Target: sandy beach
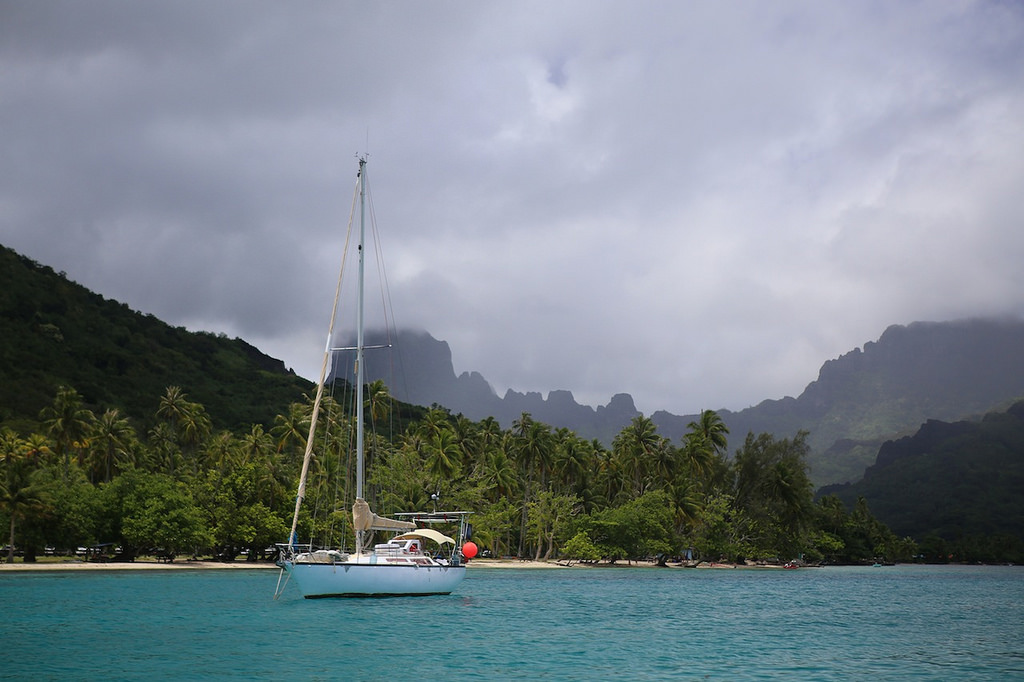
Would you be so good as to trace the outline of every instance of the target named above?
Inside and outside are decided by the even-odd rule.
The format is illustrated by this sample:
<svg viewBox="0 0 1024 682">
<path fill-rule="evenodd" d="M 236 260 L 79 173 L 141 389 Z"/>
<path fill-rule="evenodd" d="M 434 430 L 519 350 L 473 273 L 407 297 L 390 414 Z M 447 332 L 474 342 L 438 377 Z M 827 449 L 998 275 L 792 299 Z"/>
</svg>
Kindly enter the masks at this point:
<svg viewBox="0 0 1024 682">
<path fill-rule="evenodd" d="M 250 562 L 178 561 L 172 563 L 140 560 L 133 562 L 89 562 L 79 561 L 0 564 L 0 572 L 71 571 L 124 570 L 193 570 L 272 569 L 278 568 L 273 564 L 266 562 Z"/>
<path fill-rule="evenodd" d="M 0 572 L 72 571 L 163 570 L 227 570 L 278 569 L 275 564 L 267 562 L 245 562 L 190 561 L 184 560 L 171 563 L 147 560 L 138 560 L 134 562 L 92 562 L 78 561 L 23 563 L 0 563 Z M 486 568 L 551 569 L 565 568 L 565 566 L 552 562 L 511 559 L 474 559 L 467 564 L 470 569 Z"/>
<path fill-rule="evenodd" d="M 169 563 L 152 560 L 138 560 L 134 562 L 119 562 L 49 561 L 33 563 L 0 563 L 0 573 L 9 572 L 62 571 L 173 570 L 235 570 L 278 569 L 275 564 L 267 562 L 247 562 L 189 561 L 185 560 Z M 473 570 L 480 569 L 545 569 L 627 567 L 655 567 L 654 563 L 620 562 L 613 564 L 568 564 L 555 562 L 513 559 L 474 559 L 468 562 L 467 567 Z M 702 562 L 692 568 L 703 569 L 774 569 L 783 567 L 772 565 L 741 565 L 712 562 Z M 686 568 L 678 564 L 669 564 L 667 568 Z"/>
</svg>

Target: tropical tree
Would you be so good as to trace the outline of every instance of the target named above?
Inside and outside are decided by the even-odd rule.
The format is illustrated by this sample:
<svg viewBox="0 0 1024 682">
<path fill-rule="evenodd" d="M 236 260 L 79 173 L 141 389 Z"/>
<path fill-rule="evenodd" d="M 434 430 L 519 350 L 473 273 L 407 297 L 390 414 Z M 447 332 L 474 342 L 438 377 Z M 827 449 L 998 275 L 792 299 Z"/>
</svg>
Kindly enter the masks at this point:
<svg viewBox="0 0 1024 682">
<path fill-rule="evenodd" d="M 539 560 L 544 550 L 543 559 L 551 558 L 558 540 L 565 541 L 571 515 L 578 502 L 577 498 L 571 496 L 557 495 L 550 491 L 540 491 L 535 501 L 530 503 L 529 518 L 529 526 L 532 536 L 536 541 L 535 560 Z"/>
<path fill-rule="evenodd" d="M 289 408 L 288 415 L 275 415 L 275 423 L 271 430 L 271 434 L 275 440 L 277 450 L 285 455 L 287 461 L 297 463 L 301 458 L 305 447 L 309 429 L 312 404 L 308 403 L 292 403 Z"/>
<path fill-rule="evenodd" d="M 483 470 L 481 476 L 481 480 L 488 492 L 487 499 L 493 503 L 501 499 L 509 497 L 517 488 L 518 480 L 513 462 L 509 456 L 505 447 L 498 447 L 488 451 L 484 457 Z"/>
<path fill-rule="evenodd" d="M 177 386 L 169 386 L 161 398 L 156 415 L 167 424 L 170 437 L 173 443 L 177 445 L 182 458 L 187 464 L 191 464 L 191 473 L 197 476 L 200 466 L 198 455 L 201 446 L 211 433 L 212 425 L 204 407 L 200 404 L 188 401 L 185 393 Z M 173 476 L 176 472 L 173 467 L 170 472 Z M 172 457 L 171 464 L 175 463 Z"/>
<path fill-rule="evenodd" d="M 524 555 L 527 534 L 528 512 L 534 481 L 538 471 L 541 472 L 542 479 L 552 460 L 552 442 L 550 428 L 545 424 L 534 421 L 530 413 L 522 413 L 521 417 L 513 423 L 514 452 L 521 476 L 523 496 L 520 535 L 519 557 Z"/>
<path fill-rule="evenodd" d="M 726 452 L 728 429 L 715 410 L 702 410 L 699 419 L 688 424 L 689 432 L 684 436 L 683 445 L 683 452 L 687 463 L 693 475 L 699 480 L 706 479 L 713 468 L 715 460 L 720 457 Z"/>
<path fill-rule="evenodd" d="M 87 441 L 89 446 L 89 477 L 92 482 L 108 482 L 125 466 L 131 464 L 133 451 L 137 446 L 135 432 L 127 418 L 122 417 L 117 409 L 110 409 L 94 420 L 89 428 Z"/>
<path fill-rule="evenodd" d="M 430 431 L 427 437 L 427 466 L 436 484 L 436 490 L 440 492 L 442 481 L 450 481 L 459 467 L 459 463 L 462 450 L 454 432 L 451 428 L 442 428 Z"/>
<path fill-rule="evenodd" d="M 180 387 L 172 385 L 167 387 L 164 394 L 160 399 L 156 415 L 170 425 L 172 432 L 177 436 L 179 425 L 186 417 L 191 408 L 191 404 Z"/>
<path fill-rule="evenodd" d="M 765 554 L 784 553 L 790 558 L 799 552 L 803 532 L 807 529 L 813 513 L 813 488 L 808 476 L 805 460 L 808 449 L 806 442 L 807 432 L 801 432 L 792 439 L 777 440 L 770 434 L 748 435 L 743 446 L 736 452 L 734 464 L 735 476 L 735 504 L 752 522 L 751 538 L 759 550 Z"/>
<path fill-rule="evenodd" d="M 172 557 L 178 554 L 195 552 L 211 545 L 213 540 L 212 534 L 200 508 L 195 504 L 192 494 L 186 486 L 167 475 L 130 470 L 118 477 L 103 490 L 109 497 L 109 504 L 115 508 L 120 519 L 119 536 L 110 539 L 121 544 L 127 555 L 135 555 L 144 551 L 160 550 Z"/>
<path fill-rule="evenodd" d="M 391 407 L 392 399 L 387 386 L 382 380 L 378 379 L 366 385 L 366 407 L 372 423 L 379 425 L 385 423 L 391 412 Z"/>
<path fill-rule="evenodd" d="M 9 518 L 8 529 L 8 548 L 7 563 L 14 563 L 15 534 L 18 522 L 44 510 L 47 506 L 48 496 L 45 488 L 36 481 L 34 475 L 37 464 L 34 457 L 27 454 L 24 441 L 7 427 L 0 431 L 0 465 L 3 469 L 0 473 L 0 510 L 5 511 Z"/>
<path fill-rule="evenodd" d="M 82 406 L 81 396 L 72 387 L 60 386 L 55 397 L 54 404 L 42 410 L 40 416 L 49 434 L 54 440 L 54 451 L 62 463 L 64 479 L 69 480 L 73 454 L 77 462 L 78 453 L 82 452 L 86 446 L 85 437 L 94 414 Z"/>
</svg>

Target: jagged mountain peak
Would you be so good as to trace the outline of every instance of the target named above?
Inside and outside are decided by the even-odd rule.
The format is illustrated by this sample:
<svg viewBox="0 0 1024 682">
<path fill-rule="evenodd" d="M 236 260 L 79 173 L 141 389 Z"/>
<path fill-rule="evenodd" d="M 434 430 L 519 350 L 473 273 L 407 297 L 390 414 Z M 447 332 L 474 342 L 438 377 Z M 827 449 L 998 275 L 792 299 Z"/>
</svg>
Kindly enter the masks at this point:
<svg viewBox="0 0 1024 682">
<path fill-rule="evenodd" d="M 922 322 L 889 326 L 878 338 L 822 364 L 817 377 L 797 398 L 766 399 L 757 405 L 738 412 L 719 410 L 733 443 L 741 443 L 747 432 L 768 432 L 780 437 L 791 437 L 801 430 L 810 431 L 812 479 L 819 484 L 857 480 L 874 460 L 882 441 L 912 432 L 928 419 L 955 420 L 1003 407 L 1024 394 L 1024 321 L 1015 319 L 970 319 L 951 322 Z M 545 398 L 541 392 L 508 390 L 501 398 L 479 372 L 454 373 L 451 346 L 422 330 L 398 332 L 398 345 L 404 374 L 392 385 L 397 398 L 421 405 L 441 404 L 476 421 L 492 415 L 506 428 L 524 412 L 555 427 L 570 428 L 583 438 L 596 438 L 607 444 L 639 413 L 630 394 L 616 394 L 607 405 L 594 407 L 579 404 L 569 390 L 551 390 Z M 650 416 L 662 435 L 678 443 L 698 415 L 675 415 L 661 409 Z M 386 379 L 387 373 L 379 368 L 372 376 Z"/>
</svg>

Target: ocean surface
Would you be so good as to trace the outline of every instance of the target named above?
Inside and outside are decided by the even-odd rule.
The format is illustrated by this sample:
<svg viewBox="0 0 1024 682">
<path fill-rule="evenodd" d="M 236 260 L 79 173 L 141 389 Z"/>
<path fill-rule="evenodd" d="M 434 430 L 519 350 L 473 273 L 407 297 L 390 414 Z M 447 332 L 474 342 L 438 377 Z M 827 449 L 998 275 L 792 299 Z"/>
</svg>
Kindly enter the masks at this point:
<svg viewBox="0 0 1024 682">
<path fill-rule="evenodd" d="M 0 679 L 208 680 L 212 679 L 384 680 L 392 678 L 550 680 L 630 679 L 634 680 L 773 679 L 846 680 L 1024 680 L 1024 567 L 897 566 L 784 570 L 702 570 L 635 568 L 525 570 L 472 568 L 455 595 L 385 599 L 303 600 L 292 584 L 278 601 L 273 600 L 277 570 L 0 573 Z"/>
</svg>

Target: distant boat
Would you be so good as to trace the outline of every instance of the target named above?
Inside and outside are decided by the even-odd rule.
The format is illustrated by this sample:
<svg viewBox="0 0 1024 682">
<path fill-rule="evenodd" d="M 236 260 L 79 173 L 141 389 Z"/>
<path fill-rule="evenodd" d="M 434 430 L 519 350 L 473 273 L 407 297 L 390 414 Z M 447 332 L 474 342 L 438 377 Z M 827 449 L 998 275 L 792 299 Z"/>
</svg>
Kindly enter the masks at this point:
<svg viewBox="0 0 1024 682">
<path fill-rule="evenodd" d="M 364 475 L 364 402 L 361 396 L 363 387 L 364 321 L 363 303 L 366 206 L 366 159 L 360 157 L 357 188 L 360 211 L 357 251 L 358 269 L 356 311 L 356 346 L 345 350 L 331 347 L 341 287 L 340 276 L 328 334 L 328 342 L 319 379 L 300 477 L 289 541 L 278 545 L 281 574 L 275 594 L 276 599 L 293 579 L 305 598 L 424 595 L 449 594 L 465 577 L 466 569 L 460 549 L 467 530 L 467 512 L 428 512 L 395 514 L 396 520 L 374 514 L 363 497 Z M 356 491 L 352 511 L 355 545 L 352 552 L 333 548 L 315 548 L 312 543 L 301 545 L 297 542 L 297 527 L 305 490 L 327 370 L 333 353 L 342 350 L 355 351 Z M 370 547 L 374 530 L 395 533 L 394 537 Z M 455 539 L 428 526 L 442 524 L 457 528 Z M 427 543 L 438 547 L 428 552 Z"/>
<path fill-rule="evenodd" d="M 798 564 L 794 562 L 788 562 L 783 565 L 784 570 L 785 569 L 795 569 L 800 568 Z"/>
</svg>

